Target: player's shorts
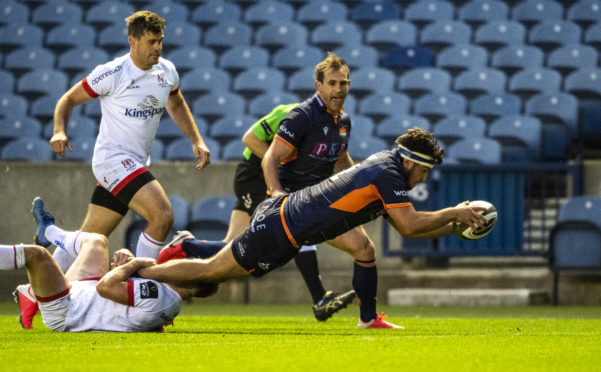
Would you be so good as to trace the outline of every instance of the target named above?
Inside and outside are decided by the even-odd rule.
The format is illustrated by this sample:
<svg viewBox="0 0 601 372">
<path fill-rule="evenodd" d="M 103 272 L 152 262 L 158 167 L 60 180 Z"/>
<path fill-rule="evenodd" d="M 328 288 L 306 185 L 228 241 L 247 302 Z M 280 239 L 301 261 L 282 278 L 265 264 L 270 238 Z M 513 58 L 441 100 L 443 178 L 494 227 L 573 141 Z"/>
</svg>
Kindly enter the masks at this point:
<svg viewBox="0 0 601 372">
<path fill-rule="evenodd" d="M 252 215 L 257 206 L 267 197 L 266 192 L 267 188 L 261 168 L 256 164 L 243 160 L 238 165 L 235 172 L 234 189 L 237 199 L 234 209 L 248 213 L 249 216 Z"/>
<path fill-rule="evenodd" d="M 44 324 L 52 331 L 61 332 L 65 330 L 68 311 L 71 303 L 71 295 L 70 289 L 55 298 L 45 301 L 39 298 L 38 299 L 38 306 L 43 319 Z"/>
<path fill-rule="evenodd" d="M 143 164 L 130 155 L 121 153 L 108 156 L 103 162 L 93 164 L 93 173 L 98 181 L 98 185 L 94 191 L 92 196 L 91 203 L 105 207 L 123 215 L 127 213 L 129 203 L 135 194 L 146 184 L 154 180 L 154 177 Z"/>
<path fill-rule="evenodd" d="M 283 226 L 280 214 L 280 208 L 285 196 L 275 198 L 269 198 L 264 201 L 257 207 L 249 228 L 232 242 L 231 248 L 235 259 L 240 266 L 256 277 L 260 277 L 273 270 L 284 265 L 292 259 L 298 254 L 298 249 L 296 249 L 288 238 Z"/>
</svg>

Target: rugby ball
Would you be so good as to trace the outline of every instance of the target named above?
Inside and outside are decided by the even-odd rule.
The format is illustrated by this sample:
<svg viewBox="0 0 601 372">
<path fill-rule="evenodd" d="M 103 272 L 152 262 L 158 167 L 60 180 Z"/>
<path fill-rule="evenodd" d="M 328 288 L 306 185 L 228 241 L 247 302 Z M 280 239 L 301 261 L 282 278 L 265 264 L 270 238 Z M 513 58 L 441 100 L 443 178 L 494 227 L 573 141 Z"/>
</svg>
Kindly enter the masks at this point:
<svg viewBox="0 0 601 372">
<path fill-rule="evenodd" d="M 496 208 L 489 202 L 481 200 L 468 202 L 470 207 L 483 207 L 487 210 L 479 212 L 489 221 L 482 227 L 474 231 L 469 225 L 462 223 L 453 223 L 453 234 L 459 238 L 465 240 L 477 240 L 489 234 L 495 226 L 498 216 Z"/>
</svg>

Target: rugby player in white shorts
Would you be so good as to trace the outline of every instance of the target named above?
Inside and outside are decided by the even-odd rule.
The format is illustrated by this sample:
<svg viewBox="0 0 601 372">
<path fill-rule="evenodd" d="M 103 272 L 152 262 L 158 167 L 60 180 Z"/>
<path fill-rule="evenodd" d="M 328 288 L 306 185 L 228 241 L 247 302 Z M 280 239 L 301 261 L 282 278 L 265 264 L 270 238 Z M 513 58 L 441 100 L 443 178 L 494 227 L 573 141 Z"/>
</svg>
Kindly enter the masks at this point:
<svg viewBox="0 0 601 372">
<path fill-rule="evenodd" d="M 155 265 L 157 261 L 147 258 L 136 258 L 126 249 L 121 249 L 114 254 L 114 268 L 109 272 L 108 245 L 107 238 L 103 235 L 91 233 L 82 233 L 81 244 L 71 253 L 76 259 L 65 275 L 47 249 L 38 245 L 0 245 L 0 270 L 10 270 L 27 269 L 33 294 L 37 299 L 44 324 L 53 331 L 62 332 L 104 331 L 123 332 L 144 332 L 161 330 L 163 326 L 171 322 L 179 313 L 185 300 L 191 297 L 206 297 L 216 292 L 217 284 L 183 286 L 130 277 L 140 268 Z"/>
</svg>

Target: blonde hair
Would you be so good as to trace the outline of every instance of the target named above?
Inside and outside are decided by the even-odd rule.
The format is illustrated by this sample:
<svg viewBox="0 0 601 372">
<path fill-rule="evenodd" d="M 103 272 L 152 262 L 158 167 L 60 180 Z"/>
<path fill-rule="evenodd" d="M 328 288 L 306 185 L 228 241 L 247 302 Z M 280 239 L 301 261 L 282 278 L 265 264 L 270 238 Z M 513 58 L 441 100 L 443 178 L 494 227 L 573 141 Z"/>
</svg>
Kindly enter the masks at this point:
<svg viewBox="0 0 601 372">
<path fill-rule="evenodd" d="M 128 30 L 128 35 L 138 39 L 148 31 L 154 34 L 162 34 L 165 24 L 165 19 L 153 12 L 145 10 L 141 10 L 134 13 L 125 19 Z"/>
<path fill-rule="evenodd" d="M 349 68 L 347 64 L 344 60 L 333 53 L 328 51 L 328 56 L 322 61 L 316 65 L 314 75 L 315 73 L 315 80 L 323 83 L 325 72 L 327 70 L 330 68 L 341 71 L 346 73 L 348 79 L 350 76 L 350 72 Z"/>
</svg>

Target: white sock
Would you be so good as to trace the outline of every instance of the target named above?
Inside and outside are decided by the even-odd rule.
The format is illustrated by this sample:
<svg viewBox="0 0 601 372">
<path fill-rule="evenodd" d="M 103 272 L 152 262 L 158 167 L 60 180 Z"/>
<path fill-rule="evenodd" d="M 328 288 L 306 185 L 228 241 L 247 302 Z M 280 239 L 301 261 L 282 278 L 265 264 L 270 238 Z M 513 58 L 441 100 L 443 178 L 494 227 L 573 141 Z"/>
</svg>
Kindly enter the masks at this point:
<svg viewBox="0 0 601 372">
<path fill-rule="evenodd" d="M 61 248 L 57 246 L 55 250 L 54 249 L 53 257 L 63 272 L 64 273 L 68 270 L 73 263 L 75 261 L 76 257 L 70 255 L 66 250 Z"/>
<path fill-rule="evenodd" d="M 18 245 L 0 245 L 0 270 L 14 270 L 21 269 L 25 267 L 25 254 L 23 245 L 22 243 Z"/>
<path fill-rule="evenodd" d="M 60 228 L 55 225 L 50 225 L 45 231 L 45 237 L 53 244 L 57 247 L 54 254 L 62 255 L 62 253 L 57 253 L 57 250 L 64 250 L 69 255 L 74 258 L 77 257 L 81 249 L 81 242 L 88 234 L 88 233 L 77 231 L 67 231 Z M 59 267 L 63 267 L 59 262 Z"/>
<path fill-rule="evenodd" d="M 139 237 L 136 248 L 136 257 L 145 257 L 154 259 L 158 258 L 159 252 L 163 246 L 164 242 L 157 241 L 144 232 L 142 232 Z"/>
</svg>

